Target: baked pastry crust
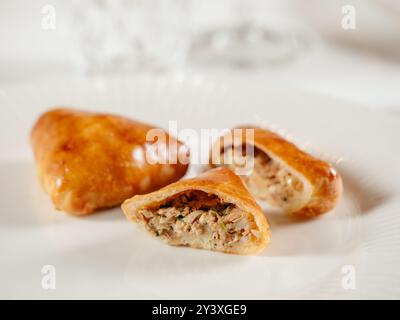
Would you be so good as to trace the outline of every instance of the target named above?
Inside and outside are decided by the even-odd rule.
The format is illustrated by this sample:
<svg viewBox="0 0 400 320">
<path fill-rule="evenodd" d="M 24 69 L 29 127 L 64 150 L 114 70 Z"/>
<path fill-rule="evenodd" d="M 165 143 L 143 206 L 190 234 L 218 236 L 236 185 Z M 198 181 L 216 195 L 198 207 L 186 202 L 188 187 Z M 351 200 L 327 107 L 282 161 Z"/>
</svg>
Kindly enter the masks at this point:
<svg viewBox="0 0 400 320">
<path fill-rule="evenodd" d="M 310 195 L 306 204 L 301 208 L 295 211 L 289 213 L 294 216 L 305 217 L 314 217 L 327 212 L 335 207 L 342 193 L 343 188 L 341 176 L 333 166 L 308 154 L 301 150 L 293 144 L 277 134 L 266 129 L 250 126 L 240 126 L 235 129 L 254 129 L 254 139 L 246 134 L 245 130 L 242 130 L 242 143 L 253 144 L 255 148 L 262 151 L 272 159 L 277 161 L 285 167 L 293 172 L 311 187 Z M 219 153 L 223 152 L 223 140 L 225 136 L 220 138 L 220 146 Z M 210 166 L 215 167 L 216 165 L 212 163 L 212 154 L 210 160 Z M 217 151 L 213 147 L 212 152 Z M 231 136 L 231 132 L 227 134 Z"/>
<path fill-rule="evenodd" d="M 44 113 L 38 120 L 32 129 L 30 139 L 36 161 L 38 177 L 44 190 L 48 193 L 57 209 L 76 215 L 85 215 L 93 212 L 98 209 L 110 207 L 121 204 L 125 200 L 136 194 L 141 194 L 150 192 L 177 180 L 183 176 L 188 168 L 188 164 L 149 164 L 144 157 L 144 147 L 146 143 L 146 133 L 154 127 L 124 117 L 112 115 L 87 112 L 64 108 L 59 108 Z M 168 139 L 177 140 L 167 135 Z"/>
<path fill-rule="evenodd" d="M 137 195 L 123 203 L 122 208 L 128 219 L 133 222 L 138 222 L 136 214 L 141 208 L 152 206 L 163 201 L 168 198 L 184 191 L 193 190 L 197 190 L 218 196 L 224 202 L 234 204 L 240 209 L 251 214 L 261 235 L 257 241 L 253 241 L 238 247 L 230 248 L 223 250 L 218 250 L 226 253 L 239 254 L 251 254 L 260 253 L 270 241 L 270 228 L 267 220 L 261 208 L 250 194 L 240 178 L 228 168 L 217 168 L 208 171 L 194 178 L 178 181 L 150 194 L 142 195 Z M 205 249 L 200 246 L 191 246 L 196 248 Z"/>
</svg>

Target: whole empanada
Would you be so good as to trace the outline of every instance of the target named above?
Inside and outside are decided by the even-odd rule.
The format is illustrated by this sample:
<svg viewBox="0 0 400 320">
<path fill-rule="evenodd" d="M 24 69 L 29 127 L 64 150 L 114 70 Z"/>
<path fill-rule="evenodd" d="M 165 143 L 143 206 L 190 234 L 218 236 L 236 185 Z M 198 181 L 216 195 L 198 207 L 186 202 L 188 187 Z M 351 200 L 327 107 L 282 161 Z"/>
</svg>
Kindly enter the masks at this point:
<svg viewBox="0 0 400 320">
<path fill-rule="evenodd" d="M 176 182 L 150 194 L 134 196 L 132 199 L 126 200 L 122 206 L 124 212 L 128 219 L 139 224 L 151 234 L 161 239 L 171 245 L 192 247 L 236 254 L 251 254 L 260 252 L 270 241 L 270 232 L 269 225 L 261 209 L 250 194 L 239 177 L 227 168 L 218 168 L 206 172 L 199 176 L 191 179 Z"/>
<path fill-rule="evenodd" d="M 236 171 L 244 166 L 241 160 L 238 166 L 235 159 L 244 159 L 247 164 L 252 162 L 252 169 L 246 174 L 240 175 L 251 192 L 256 198 L 267 201 L 270 205 L 282 208 L 286 212 L 296 216 L 313 217 L 329 211 L 334 208 L 342 192 L 342 180 L 339 174 L 333 166 L 304 152 L 282 137 L 268 130 L 250 126 L 236 128 L 222 137 L 213 147 L 211 151 L 210 162 L 211 167 L 220 166 L 227 166 Z M 239 142 L 235 141 L 234 136 L 240 137 Z M 254 130 L 253 132 L 249 131 L 246 134 L 246 129 Z M 255 152 L 247 154 L 248 150 Z"/>
<path fill-rule="evenodd" d="M 117 205 L 136 194 L 141 194 L 150 192 L 177 180 L 183 176 L 188 168 L 188 164 L 177 161 L 169 161 L 167 152 L 161 156 L 166 157 L 162 163 L 157 163 L 157 156 L 161 154 L 153 152 L 151 164 L 146 157 L 146 148 L 153 143 L 146 140 L 146 134 L 155 127 L 115 115 L 102 114 L 66 109 L 54 109 L 43 114 L 34 126 L 31 133 L 31 142 L 36 160 L 38 176 L 45 191 L 49 193 L 57 209 L 76 215 L 83 215 L 91 213 L 96 210 Z M 165 147 L 169 151 L 167 143 L 172 142 L 180 148 L 182 144 L 162 131 L 167 138 L 163 144 L 161 140 L 157 146 Z"/>
</svg>

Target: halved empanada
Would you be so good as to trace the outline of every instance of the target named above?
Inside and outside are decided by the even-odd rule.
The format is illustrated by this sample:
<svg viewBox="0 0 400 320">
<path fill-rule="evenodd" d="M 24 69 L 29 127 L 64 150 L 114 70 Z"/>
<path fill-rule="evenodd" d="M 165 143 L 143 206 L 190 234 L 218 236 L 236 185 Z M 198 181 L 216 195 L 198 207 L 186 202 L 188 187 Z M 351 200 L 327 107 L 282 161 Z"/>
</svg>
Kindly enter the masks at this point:
<svg viewBox="0 0 400 320">
<path fill-rule="evenodd" d="M 39 179 L 45 191 L 49 193 L 57 209 L 78 215 L 88 214 L 98 209 L 117 205 L 136 194 L 141 194 L 150 192 L 177 180 L 185 174 L 188 164 L 168 158 L 169 154 L 168 143 L 178 148 L 184 146 L 159 128 L 158 131 L 165 133 L 165 141 L 158 141 L 157 146 L 166 151 L 162 154 L 153 151 L 151 161 L 147 161 L 146 153 L 147 147 L 154 145 L 151 141 L 147 141 L 147 133 L 155 127 L 118 116 L 86 112 L 67 109 L 56 109 L 45 113 L 38 120 L 31 132 L 31 142 L 36 160 Z M 157 156 L 165 157 L 159 162 Z"/>
<path fill-rule="evenodd" d="M 329 164 L 315 158 L 299 149 L 293 144 L 276 134 L 268 130 L 254 127 L 239 127 L 221 138 L 213 147 L 211 152 L 210 163 L 211 167 L 220 166 L 227 166 L 235 170 L 243 168 L 243 163 L 237 164 L 234 159 L 243 159 L 247 164 L 252 162 L 252 170 L 247 174 L 241 176 L 251 192 L 256 198 L 267 201 L 270 205 L 278 207 L 293 215 L 311 217 L 324 213 L 334 208 L 342 192 L 342 180 L 337 171 Z M 241 139 L 239 144 L 233 142 L 238 131 Z M 245 129 L 254 129 L 253 134 L 248 134 Z M 251 150 L 255 153 L 247 154 L 247 150 Z M 230 141 L 227 145 L 226 141 Z"/>
<path fill-rule="evenodd" d="M 218 168 L 206 172 L 195 178 L 179 181 L 147 195 L 139 195 L 125 201 L 122 207 L 128 219 L 139 224 L 154 236 L 158 237 L 171 245 L 190 247 L 237 254 L 247 254 L 258 253 L 270 242 L 270 232 L 268 223 L 261 209 L 249 193 L 240 178 L 227 168 Z"/>
</svg>

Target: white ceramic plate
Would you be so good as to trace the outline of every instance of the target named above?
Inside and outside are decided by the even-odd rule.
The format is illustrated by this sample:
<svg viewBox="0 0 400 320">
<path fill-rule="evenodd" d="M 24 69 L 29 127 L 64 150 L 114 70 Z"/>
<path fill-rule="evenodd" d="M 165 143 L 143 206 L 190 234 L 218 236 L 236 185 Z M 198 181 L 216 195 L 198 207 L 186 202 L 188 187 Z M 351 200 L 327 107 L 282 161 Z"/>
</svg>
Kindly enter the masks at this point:
<svg viewBox="0 0 400 320">
<path fill-rule="evenodd" d="M 0 298 L 233 298 L 400 298 L 400 151 L 399 147 L 400 121 L 385 114 L 355 107 L 331 99 L 279 88 L 260 82 L 206 80 L 200 77 L 179 78 L 143 78 L 104 80 L 98 79 L 37 84 L 3 89 L 0 93 L 1 116 L 0 165 L 1 178 L 0 191 Z M 277 212 L 267 215 L 272 229 L 272 241 L 269 247 L 258 256 L 247 257 L 228 255 L 193 249 L 170 247 L 147 235 L 126 220 L 119 207 L 84 218 L 73 217 L 54 210 L 49 197 L 42 192 L 37 181 L 28 140 L 29 131 L 36 117 L 47 108 L 55 105 L 65 105 L 123 114 L 167 128 L 169 120 L 178 120 L 178 130 L 186 128 L 226 128 L 243 123 L 254 123 L 275 129 L 311 153 L 335 163 L 344 178 L 344 196 L 335 210 L 317 219 L 298 223 Z M 55 266 L 56 289 L 45 290 L 42 285 L 43 280 L 42 267 L 48 265 Z M 188 175 L 194 175 L 199 168 L 193 167 Z"/>
</svg>

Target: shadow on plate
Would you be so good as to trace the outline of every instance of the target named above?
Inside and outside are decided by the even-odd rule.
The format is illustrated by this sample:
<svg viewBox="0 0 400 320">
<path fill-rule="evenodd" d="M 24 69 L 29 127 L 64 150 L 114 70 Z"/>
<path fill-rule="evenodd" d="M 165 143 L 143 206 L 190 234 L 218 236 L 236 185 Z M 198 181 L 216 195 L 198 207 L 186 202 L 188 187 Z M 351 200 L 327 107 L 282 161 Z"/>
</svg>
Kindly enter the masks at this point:
<svg viewBox="0 0 400 320">
<path fill-rule="evenodd" d="M 126 219 L 120 208 L 118 207 L 106 210 L 102 210 L 92 215 L 84 217 L 75 217 L 55 209 L 50 198 L 41 188 L 36 175 L 34 163 L 28 161 L 24 162 L 4 162 L 0 164 L 0 175 L 2 178 L 2 189 L 1 193 L 2 213 L 0 216 L 0 225 L 5 225 L 21 227 L 25 227 L 66 224 L 77 220 L 75 219 L 84 219 L 88 221 L 110 221 Z"/>
<path fill-rule="evenodd" d="M 364 176 L 361 178 L 341 167 L 340 171 L 342 175 L 344 187 L 343 195 L 335 209 L 318 217 L 310 219 L 304 219 L 291 217 L 277 210 L 264 210 L 265 213 L 271 226 L 271 243 L 261 255 L 266 256 L 321 255 L 329 255 L 353 250 L 360 242 L 363 231 L 360 227 L 360 218 L 365 214 L 369 214 L 388 200 L 390 196 L 388 192 L 378 189 L 373 178 Z"/>
<path fill-rule="evenodd" d="M 372 212 L 376 208 L 387 202 L 391 195 L 389 191 L 383 190 L 379 188 L 377 182 L 380 179 L 366 175 L 362 175 L 356 176 L 356 172 L 352 172 L 348 169 L 341 167 L 340 170 L 342 176 L 344 188 L 344 193 L 348 193 L 358 204 L 359 208 L 359 214 L 364 214 Z"/>
</svg>

